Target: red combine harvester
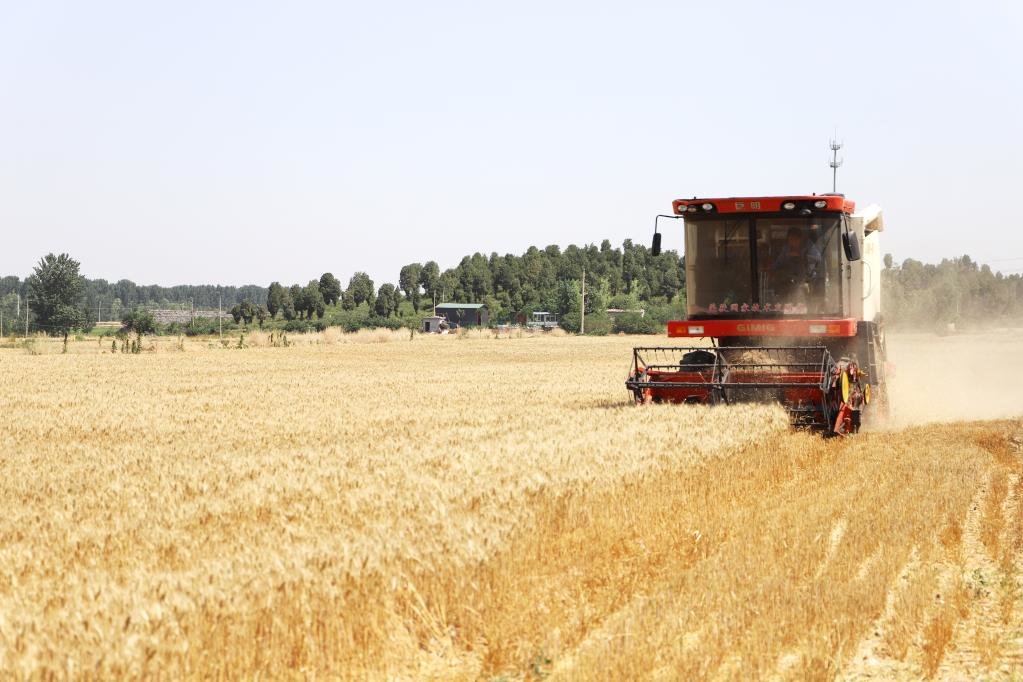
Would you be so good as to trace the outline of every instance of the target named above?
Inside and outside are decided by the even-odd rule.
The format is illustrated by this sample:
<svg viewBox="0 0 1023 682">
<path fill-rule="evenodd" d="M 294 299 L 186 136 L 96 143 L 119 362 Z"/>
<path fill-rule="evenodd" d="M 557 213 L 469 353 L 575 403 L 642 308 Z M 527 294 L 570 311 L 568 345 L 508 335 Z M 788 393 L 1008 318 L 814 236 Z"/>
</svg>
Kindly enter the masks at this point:
<svg viewBox="0 0 1023 682">
<path fill-rule="evenodd" d="M 886 417 L 885 344 L 880 322 L 881 257 L 877 237 L 884 227 L 881 212 L 875 205 L 856 213 L 855 204 L 840 194 L 823 195 L 675 200 L 672 214 L 656 217 L 653 254 L 661 253 L 657 219 L 673 218 L 685 220 L 686 319 L 668 322 L 668 337 L 710 340 L 709 346 L 635 347 L 632 367 L 626 385 L 637 403 L 730 404 L 748 402 L 778 402 L 786 408 L 795 427 L 833 434 L 857 432 L 862 420 Z"/>
</svg>

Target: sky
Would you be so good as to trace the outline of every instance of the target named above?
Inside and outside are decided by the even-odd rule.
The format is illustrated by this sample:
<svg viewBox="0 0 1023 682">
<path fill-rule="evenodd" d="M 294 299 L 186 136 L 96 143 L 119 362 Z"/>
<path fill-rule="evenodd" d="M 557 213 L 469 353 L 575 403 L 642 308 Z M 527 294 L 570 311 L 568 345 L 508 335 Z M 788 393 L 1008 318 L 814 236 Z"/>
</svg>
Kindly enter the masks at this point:
<svg viewBox="0 0 1023 682">
<path fill-rule="evenodd" d="M 1023 4 L 1013 0 L 938 2 L 521 2 L 65 2 L 0 0 L 0 274 L 28 275 L 42 254 L 69 252 L 88 277 L 150 284 L 306 282 L 329 270 L 345 282 L 357 269 L 393 283 L 402 264 L 435 260 L 445 269 L 470 252 L 521 253 L 531 245 L 649 241 L 654 216 L 680 197 L 799 194 L 831 191 L 828 142 L 835 135 L 844 142 L 837 189 L 861 204 L 879 203 L 885 211 L 884 252 L 931 262 L 965 253 L 1004 272 L 1023 272 L 1023 220 L 1012 202 L 1023 179 Z M 682 249 L 681 231 L 668 229 L 664 248 Z"/>
</svg>

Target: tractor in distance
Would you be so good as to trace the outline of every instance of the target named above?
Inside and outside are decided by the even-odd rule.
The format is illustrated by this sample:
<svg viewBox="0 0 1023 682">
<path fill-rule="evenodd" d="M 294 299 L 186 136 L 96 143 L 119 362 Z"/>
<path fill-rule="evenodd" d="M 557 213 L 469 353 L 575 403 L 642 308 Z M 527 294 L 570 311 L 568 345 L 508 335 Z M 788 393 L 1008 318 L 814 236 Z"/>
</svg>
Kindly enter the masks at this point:
<svg viewBox="0 0 1023 682">
<path fill-rule="evenodd" d="M 701 345 L 636 347 L 626 385 L 636 403 L 729 404 L 748 402 L 777 402 L 786 408 L 793 426 L 830 435 L 858 432 L 861 422 L 887 417 L 886 354 L 881 319 L 881 258 L 878 238 L 884 227 L 880 208 L 872 205 L 858 212 L 854 203 L 840 194 L 674 200 L 673 214 L 656 217 L 652 253 L 660 254 L 659 218 L 684 219 L 687 319 L 667 322 L 668 337 L 706 340 Z"/>
</svg>

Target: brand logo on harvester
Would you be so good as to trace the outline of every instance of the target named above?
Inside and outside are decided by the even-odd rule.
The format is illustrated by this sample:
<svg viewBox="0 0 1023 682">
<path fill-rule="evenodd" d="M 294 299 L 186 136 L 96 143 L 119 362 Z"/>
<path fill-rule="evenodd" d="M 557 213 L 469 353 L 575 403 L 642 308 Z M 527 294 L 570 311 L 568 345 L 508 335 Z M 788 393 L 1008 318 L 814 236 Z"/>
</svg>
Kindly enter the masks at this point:
<svg viewBox="0 0 1023 682">
<path fill-rule="evenodd" d="M 737 332 L 769 332 L 775 330 L 775 325 L 768 323 L 751 323 L 747 324 L 737 324 Z"/>
</svg>

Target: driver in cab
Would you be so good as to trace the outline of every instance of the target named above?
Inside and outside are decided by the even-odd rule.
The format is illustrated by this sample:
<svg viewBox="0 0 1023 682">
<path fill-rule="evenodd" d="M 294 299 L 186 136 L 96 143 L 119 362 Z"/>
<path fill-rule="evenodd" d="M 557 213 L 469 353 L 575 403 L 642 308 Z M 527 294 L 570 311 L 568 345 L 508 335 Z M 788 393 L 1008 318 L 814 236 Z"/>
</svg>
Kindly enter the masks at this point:
<svg viewBox="0 0 1023 682">
<path fill-rule="evenodd" d="M 775 259 L 771 268 L 774 278 L 774 286 L 776 293 L 782 296 L 788 302 L 802 303 L 823 293 L 823 256 L 815 244 L 807 240 L 803 229 L 793 226 L 788 229 L 784 247 Z"/>
</svg>

